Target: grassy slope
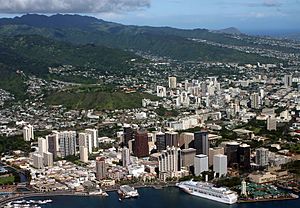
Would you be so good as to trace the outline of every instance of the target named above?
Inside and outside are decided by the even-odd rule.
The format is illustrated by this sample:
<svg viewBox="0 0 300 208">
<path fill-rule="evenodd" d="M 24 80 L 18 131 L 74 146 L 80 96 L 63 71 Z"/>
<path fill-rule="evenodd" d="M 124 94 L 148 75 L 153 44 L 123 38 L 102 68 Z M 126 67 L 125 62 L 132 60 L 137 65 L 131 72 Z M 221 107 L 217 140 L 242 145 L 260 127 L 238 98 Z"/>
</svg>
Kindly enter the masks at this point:
<svg viewBox="0 0 300 208">
<path fill-rule="evenodd" d="M 137 108 L 141 107 L 141 102 L 143 98 L 148 98 L 153 100 L 157 100 L 158 98 L 149 94 L 137 92 L 135 93 L 127 93 L 119 91 L 108 90 L 96 88 L 90 89 L 86 90 L 82 90 L 74 89 L 66 91 L 58 92 L 51 94 L 46 98 L 46 103 L 50 105 L 58 105 L 62 104 L 68 108 L 75 109 L 92 109 L 103 110 L 124 109 Z"/>
</svg>

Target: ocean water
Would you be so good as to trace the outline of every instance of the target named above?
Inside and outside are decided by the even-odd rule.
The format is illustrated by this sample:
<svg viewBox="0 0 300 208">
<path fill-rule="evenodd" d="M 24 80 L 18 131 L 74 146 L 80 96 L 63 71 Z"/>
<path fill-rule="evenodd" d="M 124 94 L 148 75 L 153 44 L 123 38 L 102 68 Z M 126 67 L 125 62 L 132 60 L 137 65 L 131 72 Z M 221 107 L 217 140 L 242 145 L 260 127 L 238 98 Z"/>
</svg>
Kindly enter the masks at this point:
<svg viewBox="0 0 300 208">
<path fill-rule="evenodd" d="M 92 197 L 70 196 L 64 196 L 42 197 L 36 197 L 25 199 L 28 200 L 41 200 L 52 199 L 53 202 L 45 205 L 41 205 L 42 208 L 178 208 L 246 208 L 300 208 L 300 200 L 277 201 L 269 202 L 248 203 L 244 203 L 232 205 L 227 205 L 208 200 L 193 196 L 187 194 L 183 192 L 176 188 L 168 188 L 157 190 L 150 188 L 143 188 L 139 190 L 140 197 L 135 199 L 126 199 L 122 201 L 118 201 L 118 196 L 116 192 L 109 192 L 109 197 L 90 196 Z"/>
</svg>

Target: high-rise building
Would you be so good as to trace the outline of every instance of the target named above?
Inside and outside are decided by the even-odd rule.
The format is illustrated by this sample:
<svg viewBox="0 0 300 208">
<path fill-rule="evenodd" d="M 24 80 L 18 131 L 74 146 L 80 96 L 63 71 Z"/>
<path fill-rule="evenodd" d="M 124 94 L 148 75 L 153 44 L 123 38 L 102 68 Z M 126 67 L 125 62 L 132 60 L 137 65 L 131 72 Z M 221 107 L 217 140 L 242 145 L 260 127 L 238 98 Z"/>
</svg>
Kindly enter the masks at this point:
<svg viewBox="0 0 300 208">
<path fill-rule="evenodd" d="M 197 176 L 199 176 L 202 172 L 207 171 L 208 171 L 208 156 L 203 154 L 198 154 L 200 155 L 196 155 L 194 159 L 194 174 Z"/>
<path fill-rule="evenodd" d="M 209 155 L 209 146 L 208 133 L 209 132 L 205 131 L 194 132 L 194 147 L 196 150 L 196 154 L 198 155 L 200 154 Z"/>
<path fill-rule="evenodd" d="M 181 170 L 181 151 L 179 148 L 173 147 L 171 148 L 167 148 L 167 150 L 162 151 L 161 155 L 158 157 L 159 167 L 159 174 L 165 174 L 169 176 L 170 177 L 175 176 L 177 172 Z"/>
<path fill-rule="evenodd" d="M 93 144 L 92 135 L 87 133 L 79 133 L 79 146 L 83 146 L 87 148 L 88 149 L 88 153 L 91 154 L 93 149 Z"/>
<path fill-rule="evenodd" d="M 128 144 L 129 141 L 133 139 L 134 139 L 134 129 L 133 131 L 132 127 L 128 126 L 124 126 L 123 131 L 123 135 L 124 141 L 123 139 L 124 146 L 129 147 Z"/>
<path fill-rule="evenodd" d="M 138 157 L 145 157 L 149 156 L 149 150 L 148 139 L 148 135 L 147 131 L 137 131 L 135 135 L 134 146 L 134 151 L 133 151 L 135 156 Z"/>
<path fill-rule="evenodd" d="M 43 155 L 43 162 L 44 166 L 48 167 L 52 167 L 53 165 L 53 154 L 49 152 L 44 152 Z"/>
<path fill-rule="evenodd" d="M 268 149 L 263 148 L 259 148 L 257 149 L 256 150 L 256 161 L 255 159 L 256 164 L 260 166 L 260 167 L 264 167 L 268 166 L 268 161 L 269 161 L 268 159 L 269 153 Z"/>
<path fill-rule="evenodd" d="M 179 143 L 179 147 L 182 149 L 186 149 L 195 147 L 194 146 L 194 133 L 184 132 L 180 134 Z"/>
<path fill-rule="evenodd" d="M 238 152 L 238 160 L 239 168 L 243 169 L 245 170 L 250 169 L 251 165 L 250 167 L 250 156 L 251 152 L 250 145 L 245 144 L 241 144 L 239 147 Z"/>
<path fill-rule="evenodd" d="M 37 169 L 42 169 L 44 166 L 43 160 L 43 156 L 37 153 L 35 153 L 32 155 L 33 159 L 33 167 Z"/>
<path fill-rule="evenodd" d="M 236 142 L 230 142 L 226 144 L 225 151 L 225 155 L 227 155 L 227 160 L 229 168 L 230 167 L 237 166 L 238 164 L 238 151 L 240 143 Z"/>
<path fill-rule="evenodd" d="M 76 153 L 76 131 L 63 131 L 58 133 L 59 144 L 59 148 L 60 156 L 63 158 L 70 155 L 75 155 Z"/>
<path fill-rule="evenodd" d="M 213 156 L 213 170 L 217 175 L 218 173 L 219 177 L 227 175 L 227 156 L 222 154 L 218 154 Z"/>
<path fill-rule="evenodd" d="M 47 140 L 41 137 L 39 137 L 38 140 L 38 144 L 39 154 L 42 155 L 44 154 L 42 153 L 48 152 L 48 147 Z"/>
<path fill-rule="evenodd" d="M 277 127 L 276 118 L 269 116 L 267 119 L 267 130 L 271 131 L 274 130 L 276 131 Z"/>
<path fill-rule="evenodd" d="M 97 158 L 96 163 L 96 176 L 97 180 L 102 180 L 106 178 L 107 176 L 107 167 L 105 162 L 105 158 Z"/>
<path fill-rule="evenodd" d="M 260 98 L 258 93 L 252 93 L 250 97 L 250 100 L 251 108 L 255 109 L 259 109 L 260 105 Z"/>
<path fill-rule="evenodd" d="M 26 125 L 28 126 L 24 126 L 23 131 L 23 137 L 25 141 L 29 141 L 34 140 L 34 133 L 33 126 L 31 125 Z"/>
<path fill-rule="evenodd" d="M 92 146 L 93 148 L 97 148 L 99 146 L 98 139 L 98 130 L 96 129 L 86 129 L 85 132 L 86 133 L 91 135 L 92 142 Z"/>
<path fill-rule="evenodd" d="M 157 151 L 167 150 L 166 149 L 167 145 L 166 144 L 166 138 L 164 133 L 160 132 L 156 134 L 156 143 Z"/>
<path fill-rule="evenodd" d="M 174 89 L 176 89 L 177 85 L 177 78 L 175 77 L 170 77 L 168 78 L 169 82 L 169 88 Z"/>
<path fill-rule="evenodd" d="M 166 97 L 167 96 L 166 89 L 165 87 L 161 86 L 157 86 L 157 97 Z"/>
<path fill-rule="evenodd" d="M 126 147 L 125 146 L 122 150 L 122 163 L 123 167 L 128 167 L 130 164 L 130 150 Z"/>
<path fill-rule="evenodd" d="M 196 149 L 192 148 L 187 148 L 189 149 L 185 149 L 181 150 L 182 166 L 182 167 L 186 167 L 189 171 L 191 167 L 194 166 L 194 159 L 196 155 Z"/>
<path fill-rule="evenodd" d="M 166 145 L 168 147 L 178 147 L 179 141 L 179 137 L 178 132 L 167 132 L 165 133 Z"/>
<path fill-rule="evenodd" d="M 284 75 L 284 86 L 287 88 L 292 86 L 292 75 Z"/>
<path fill-rule="evenodd" d="M 53 133 L 47 136 L 46 137 L 48 149 L 49 152 L 53 154 L 53 158 L 57 158 L 58 157 L 59 149 L 59 145 L 58 132 L 53 132 Z"/>
<path fill-rule="evenodd" d="M 88 162 L 88 151 L 87 147 L 83 146 L 81 146 L 79 147 L 80 157 L 80 161 L 86 163 Z"/>
<path fill-rule="evenodd" d="M 222 147 L 216 147 L 214 148 L 209 148 L 209 167 L 213 165 L 213 160 L 215 155 L 219 155 L 220 154 L 224 155 L 224 148 Z M 227 162 L 227 157 L 226 160 Z"/>
</svg>

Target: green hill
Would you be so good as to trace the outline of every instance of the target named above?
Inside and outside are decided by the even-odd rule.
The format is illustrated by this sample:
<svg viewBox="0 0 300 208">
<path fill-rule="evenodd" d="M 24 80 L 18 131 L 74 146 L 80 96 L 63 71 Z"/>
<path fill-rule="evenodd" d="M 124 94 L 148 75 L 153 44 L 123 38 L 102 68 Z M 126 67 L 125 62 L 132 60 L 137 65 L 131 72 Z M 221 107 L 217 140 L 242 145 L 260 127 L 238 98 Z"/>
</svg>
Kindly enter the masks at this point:
<svg viewBox="0 0 300 208">
<path fill-rule="evenodd" d="M 154 100 L 159 100 L 156 96 L 151 95 L 147 93 L 138 92 L 132 93 L 126 93 L 121 91 L 117 91 L 112 89 L 106 89 L 95 87 L 82 87 L 80 88 L 76 88 L 65 91 L 58 92 L 49 94 L 45 100 L 48 105 L 63 105 L 70 109 L 90 109 L 103 110 L 124 109 L 139 108 L 141 107 L 142 99 L 146 98 Z"/>
<path fill-rule="evenodd" d="M 37 35 L 24 36 L 20 36 L 8 37 L 4 36 L 0 37 L 0 63 L 9 67 L 42 76 L 48 73 L 48 67 L 52 66 L 71 65 L 84 69 L 94 68 L 99 71 L 111 71 L 112 73 L 115 71 L 123 71 L 130 68 L 130 60 L 134 58 L 142 60 L 142 59 L 131 53 L 116 49 L 109 48 L 104 46 L 97 46 L 92 44 L 80 45 L 73 45 L 68 43 L 57 41 Z"/>
<path fill-rule="evenodd" d="M 198 38 L 226 44 L 247 45 L 254 45 L 251 43 L 236 39 L 229 34 L 217 33 L 212 33 L 205 29 L 185 30 L 167 27 L 149 27 L 127 26 L 115 23 L 105 21 L 90 17 L 75 15 L 54 15 L 49 17 L 41 15 L 25 15 L 21 17 L 10 19 L 0 19 L 0 35 L 7 36 L 12 36 L 22 34 L 30 35 L 35 34 L 62 41 L 66 41 L 75 44 L 86 44 L 90 43 L 114 48 L 125 49 L 132 49 L 140 51 L 149 52 L 155 55 L 165 56 L 180 60 L 219 61 L 227 62 L 250 63 L 257 63 L 255 62 L 267 63 L 276 62 L 277 60 L 253 54 L 249 54 L 237 51 L 237 50 L 208 45 L 205 43 L 197 43 L 187 38 Z"/>
</svg>

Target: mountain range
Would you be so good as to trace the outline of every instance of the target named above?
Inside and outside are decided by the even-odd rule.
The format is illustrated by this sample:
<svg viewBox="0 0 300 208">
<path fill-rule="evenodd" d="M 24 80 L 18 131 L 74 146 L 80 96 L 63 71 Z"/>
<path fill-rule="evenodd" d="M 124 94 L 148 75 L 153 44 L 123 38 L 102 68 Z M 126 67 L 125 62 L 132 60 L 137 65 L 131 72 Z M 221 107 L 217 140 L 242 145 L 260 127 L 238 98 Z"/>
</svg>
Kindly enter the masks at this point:
<svg viewBox="0 0 300 208">
<path fill-rule="evenodd" d="M 185 61 L 223 62 L 248 63 L 269 63 L 280 62 L 281 60 L 265 57 L 255 54 L 247 53 L 225 47 L 209 44 L 205 42 L 208 41 L 220 44 L 257 47 L 255 41 L 246 41 L 238 37 L 241 36 L 248 37 L 242 34 L 235 28 L 229 28 L 217 31 L 210 31 L 206 29 L 179 29 L 168 27 L 157 27 L 126 25 L 110 22 L 88 16 L 72 15 L 64 15 L 60 14 L 49 16 L 34 14 L 28 14 L 20 17 L 0 19 L 0 71 L 3 75 L 0 79 L 0 88 L 7 89 L 13 88 L 9 83 L 15 83 L 17 88 L 21 78 L 15 79 L 15 72 L 19 70 L 23 71 L 27 74 L 33 74 L 42 77 L 48 77 L 48 67 L 57 66 L 66 64 L 75 66 L 81 69 L 93 68 L 99 71 L 111 72 L 111 73 L 128 71 L 131 66 L 130 60 L 134 59 L 142 62 L 146 60 L 133 52 L 141 52 L 157 56 L 170 58 L 174 60 Z M 270 47 L 266 45 L 259 45 L 259 47 Z M 192 39 L 199 39 L 204 41 L 195 41 Z"/>
<path fill-rule="evenodd" d="M 248 43 L 233 37 L 232 33 L 237 34 L 237 30 L 232 28 L 217 32 L 212 32 L 205 29 L 201 29 L 187 30 L 168 27 L 153 27 L 124 25 L 106 21 L 92 17 L 76 15 L 65 15 L 59 14 L 51 16 L 38 15 L 34 14 L 29 14 L 21 17 L 9 18 L 0 19 L 0 35 L 12 37 L 18 35 L 37 35 L 56 40 L 66 42 L 77 45 L 80 44 L 94 44 L 97 46 L 102 46 L 124 50 L 130 50 L 148 52 L 155 55 L 169 57 L 173 59 L 188 61 L 221 61 L 246 63 L 267 62 L 274 61 L 267 58 L 252 54 L 243 53 L 236 50 L 201 43 L 190 40 L 191 38 L 202 39 L 224 44 L 247 45 Z"/>
</svg>

